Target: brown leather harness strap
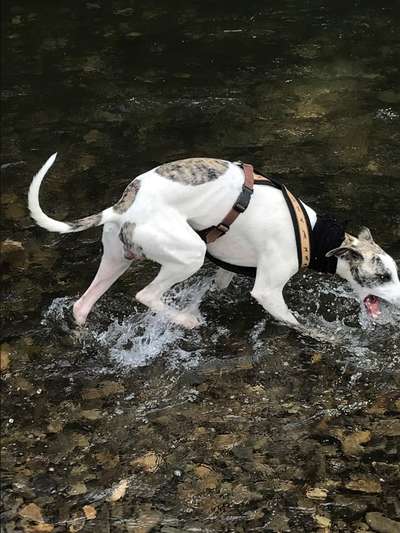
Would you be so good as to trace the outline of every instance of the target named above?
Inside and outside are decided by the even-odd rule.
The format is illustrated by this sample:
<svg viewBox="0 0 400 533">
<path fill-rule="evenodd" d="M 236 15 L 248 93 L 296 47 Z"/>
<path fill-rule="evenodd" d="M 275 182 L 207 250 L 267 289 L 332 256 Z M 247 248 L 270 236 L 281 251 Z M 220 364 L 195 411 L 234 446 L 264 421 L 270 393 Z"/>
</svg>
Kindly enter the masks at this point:
<svg viewBox="0 0 400 533">
<path fill-rule="evenodd" d="M 221 223 L 215 226 L 202 230 L 198 232 L 202 239 L 208 244 L 212 243 L 229 231 L 231 225 L 241 213 L 245 211 L 249 204 L 253 191 L 254 185 L 270 185 L 281 190 L 287 204 L 292 220 L 295 236 L 298 257 L 299 269 L 308 267 L 311 259 L 311 235 L 312 231 L 309 219 L 303 204 L 282 184 L 274 180 L 258 174 L 254 175 L 254 170 L 252 165 L 243 163 L 239 163 L 244 172 L 244 182 L 242 190 L 233 207 L 224 218 Z M 207 252 L 207 256 L 212 260 L 224 268 L 228 270 L 230 265 L 216 259 Z M 253 271 L 252 267 L 235 267 L 235 271 Z"/>
<path fill-rule="evenodd" d="M 288 198 L 292 206 L 297 223 L 297 228 L 292 214 L 292 219 L 295 230 L 296 242 L 298 250 L 299 264 L 299 268 L 306 268 L 309 266 L 311 258 L 311 228 L 308 216 L 303 206 L 295 196 L 282 185 L 282 191 L 284 196 Z"/>
<path fill-rule="evenodd" d="M 254 177 L 253 166 L 249 164 L 241 164 L 244 172 L 244 181 L 241 192 L 232 208 L 225 217 L 218 225 L 199 232 L 203 240 L 208 244 L 213 242 L 228 232 L 232 223 L 236 220 L 238 216 L 246 210 L 248 206 L 253 193 Z"/>
</svg>

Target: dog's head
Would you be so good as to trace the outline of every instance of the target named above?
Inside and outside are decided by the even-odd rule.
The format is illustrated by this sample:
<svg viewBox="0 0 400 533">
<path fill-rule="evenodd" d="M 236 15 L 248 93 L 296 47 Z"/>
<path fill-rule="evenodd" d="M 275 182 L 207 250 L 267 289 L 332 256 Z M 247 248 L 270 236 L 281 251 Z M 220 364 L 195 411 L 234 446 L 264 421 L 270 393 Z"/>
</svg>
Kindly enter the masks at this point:
<svg viewBox="0 0 400 533">
<path fill-rule="evenodd" d="M 326 256 L 336 256 L 338 260 L 337 273 L 349 282 L 364 304 L 369 315 L 374 318 L 380 314 L 380 300 L 384 300 L 400 307 L 400 283 L 395 261 L 375 243 L 368 228 L 363 228 L 357 238 L 347 234 L 345 240 L 341 246 L 328 252 Z"/>
</svg>

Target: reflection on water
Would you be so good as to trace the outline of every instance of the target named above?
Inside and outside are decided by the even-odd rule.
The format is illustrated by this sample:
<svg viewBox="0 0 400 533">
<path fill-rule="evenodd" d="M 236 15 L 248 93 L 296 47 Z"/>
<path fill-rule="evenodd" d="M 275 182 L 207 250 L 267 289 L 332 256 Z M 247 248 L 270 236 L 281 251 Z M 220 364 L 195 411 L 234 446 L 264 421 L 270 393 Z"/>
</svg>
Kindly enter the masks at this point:
<svg viewBox="0 0 400 533">
<path fill-rule="evenodd" d="M 154 277 L 158 267 L 147 262 L 137 263 L 97 305 L 86 328 L 78 332 L 71 322 L 70 306 L 92 281 L 100 252 L 98 230 L 63 236 L 46 233 L 32 225 L 25 203 L 29 180 L 50 154 L 58 150 L 59 162 L 44 184 L 41 201 L 56 218 L 65 219 L 94 213 L 117 200 L 129 179 L 158 163 L 195 154 L 247 161 L 269 174 L 284 179 L 290 188 L 320 212 L 332 212 L 349 221 L 350 232 L 365 224 L 371 228 L 377 242 L 400 261 L 399 37 L 394 4 L 309 1 L 208 3 L 110 2 L 57 3 L 42 0 L 29 4 L 17 1 L 4 7 L 2 150 L 3 331 L 1 358 L 3 389 L 2 423 L 3 519 L 5 531 L 122 531 L 277 531 L 365 531 L 399 527 L 386 521 L 398 519 L 397 478 L 400 348 L 400 312 L 388 306 L 375 324 L 368 320 L 345 285 L 337 279 L 305 273 L 288 284 L 286 298 L 305 328 L 300 333 L 273 322 L 250 297 L 251 281 L 239 278 L 224 292 L 213 290 L 211 265 L 169 296 L 176 306 L 191 305 L 204 321 L 198 330 L 187 332 L 134 303 L 134 294 Z"/>
</svg>

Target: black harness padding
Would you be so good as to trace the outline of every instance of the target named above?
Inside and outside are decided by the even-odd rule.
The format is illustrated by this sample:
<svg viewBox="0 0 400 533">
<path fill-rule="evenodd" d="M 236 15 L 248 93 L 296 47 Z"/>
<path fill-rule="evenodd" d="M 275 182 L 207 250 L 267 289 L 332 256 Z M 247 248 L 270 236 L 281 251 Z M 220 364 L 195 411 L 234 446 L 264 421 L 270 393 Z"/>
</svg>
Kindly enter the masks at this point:
<svg viewBox="0 0 400 533">
<path fill-rule="evenodd" d="M 309 267 L 310 268 L 316 271 L 326 273 L 335 273 L 337 266 L 337 257 L 333 256 L 327 258 L 326 253 L 331 250 L 340 246 L 343 242 L 345 238 L 345 226 L 329 215 L 318 215 L 311 236 L 311 259 Z"/>
<path fill-rule="evenodd" d="M 241 275 L 252 278 L 256 278 L 256 267 L 249 267 L 230 264 L 223 261 L 214 257 L 207 250 L 206 257 L 215 264 L 225 270 Z"/>
</svg>

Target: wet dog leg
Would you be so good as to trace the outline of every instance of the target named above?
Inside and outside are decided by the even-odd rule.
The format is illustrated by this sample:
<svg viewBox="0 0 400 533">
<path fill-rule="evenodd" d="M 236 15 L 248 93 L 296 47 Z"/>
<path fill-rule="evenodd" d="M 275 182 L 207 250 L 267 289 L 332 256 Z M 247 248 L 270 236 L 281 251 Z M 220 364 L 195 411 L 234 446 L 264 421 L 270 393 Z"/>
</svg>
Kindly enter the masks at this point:
<svg viewBox="0 0 400 533">
<path fill-rule="evenodd" d="M 94 304 L 108 289 L 128 268 L 131 262 L 124 257 L 122 244 L 119 238 L 119 226 L 113 223 L 109 223 L 104 226 L 102 239 L 103 247 L 103 254 L 98 271 L 93 281 L 87 290 L 73 306 L 73 316 L 78 325 L 83 325 Z"/>
<path fill-rule="evenodd" d="M 251 294 L 264 308 L 268 312 L 277 320 L 281 321 L 296 327 L 299 323 L 287 306 L 282 293 L 284 287 L 287 282 L 294 273 L 289 267 L 283 267 L 281 263 L 278 269 L 275 265 L 280 263 L 272 261 L 273 256 L 260 262 L 257 267 L 257 272 L 255 282 Z"/>
<path fill-rule="evenodd" d="M 205 258 L 206 245 L 185 221 L 180 217 L 174 218 L 173 213 L 168 219 L 136 227 L 135 238 L 144 251 L 145 256 L 161 264 L 161 268 L 155 279 L 147 286 L 136 294 L 136 299 L 154 311 L 163 311 L 173 322 L 188 328 L 192 328 L 199 325 L 197 318 L 187 310 L 176 310 L 166 305 L 162 300 L 162 295 L 175 284 L 185 280 L 201 268 Z"/>
</svg>

